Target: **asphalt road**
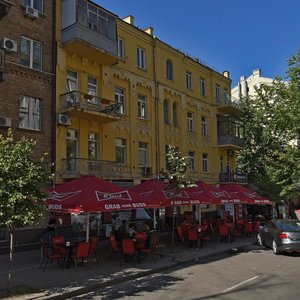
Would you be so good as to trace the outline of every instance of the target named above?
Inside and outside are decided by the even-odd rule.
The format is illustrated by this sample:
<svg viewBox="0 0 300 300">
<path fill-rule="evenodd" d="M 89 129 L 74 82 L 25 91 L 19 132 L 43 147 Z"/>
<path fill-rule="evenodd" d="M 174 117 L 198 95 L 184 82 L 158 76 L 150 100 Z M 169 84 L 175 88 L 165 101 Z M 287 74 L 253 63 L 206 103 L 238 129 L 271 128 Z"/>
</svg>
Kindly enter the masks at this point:
<svg viewBox="0 0 300 300">
<path fill-rule="evenodd" d="M 217 257 L 201 260 L 189 265 L 162 273 L 158 273 L 151 276 L 110 287 L 77 297 L 71 299 L 101 299 L 110 300 L 119 299 L 134 300 L 138 299 L 149 300 L 161 299 L 166 300 L 176 299 L 183 300 L 210 299 L 233 300 L 237 299 L 248 300 L 258 299 L 269 300 L 277 300 L 300 299 L 300 286 L 299 282 L 300 274 L 300 255 L 293 256 L 291 255 L 274 255 L 271 250 L 254 246 L 246 248 L 243 252 L 233 252 Z"/>
</svg>

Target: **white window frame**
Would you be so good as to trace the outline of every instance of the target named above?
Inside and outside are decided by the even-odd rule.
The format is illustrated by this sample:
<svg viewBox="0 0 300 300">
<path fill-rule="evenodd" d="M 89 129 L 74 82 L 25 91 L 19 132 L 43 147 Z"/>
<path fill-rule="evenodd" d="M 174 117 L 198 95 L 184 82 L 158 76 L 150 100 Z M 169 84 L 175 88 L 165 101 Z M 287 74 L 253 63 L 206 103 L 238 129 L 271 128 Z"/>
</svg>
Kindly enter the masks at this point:
<svg viewBox="0 0 300 300">
<path fill-rule="evenodd" d="M 138 68 L 143 69 L 145 70 L 146 68 L 146 50 L 143 48 L 138 47 L 137 50 L 137 64 Z"/>
<path fill-rule="evenodd" d="M 22 95 L 20 96 L 19 109 L 19 128 L 37 131 L 41 131 L 42 127 L 42 102 L 40 99 Z"/>
<path fill-rule="evenodd" d="M 192 73 L 188 71 L 186 71 L 186 88 L 191 91 L 192 91 Z"/>
<path fill-rule="evenodd" d="M 208 134 L 208 126 L 207 117 L 205 116 L 201 116 L 201 129 L 202 135 L 203 135 L 207 136 Z"/>
<path fill-rule="evenodd" d="M 67 171 L 73 173 L 79 171 L 80 166 L 79 165 L 79 159 L 78 161 L 79 155 L 79 134 L 78 130 L 72 129 L 67 129 L 66 138 L 66 153 L 67 167 Z M 68 153 L 68 152 L 71 148 L 72 152 Z"/>
<path fill-rule="evenodd" d="M 115 140 L 115 144 L 116 150 L 115 148 L 116 154 L 116 162 L 125 165 L 126 163 L 126 140 L 122 138 L 116 138 Z M 119 159 L 118 153 L 122 154 L 120 155 L 121 159 Z M 119 150 L 121 151 L 118 151 Z"/>
<path fill-rule="evenodd" d="M 98 134 L 94 132 L 88 132 L 88 159 L 91 160 L 97 160 L 98 158 L 98 148 L 99 150 L 98 143 Z M 94 153 L 94 154 L 92 153 L 93 151 Z"/>
<path fill-rule="evenodd" d="M 187 112 L 187 119 L 188 131 L 190 132 L 194 132 L 194 116 L 192 112 Z"/>
<path fill-rule="evenodd" d="M 204 173 L 208 173 L 209 172 L 208 157 L 208 153 L 203 153 L 202 156 L 202 169 Z"/>
<path fill-rule="evenodd" d="M 37 10 L 41 13 L 43 13 L 43 9 L 44 5 L 43 0 L 23 0 L 23 4 L 25 7 L 28 6 Z"/>
<path fill-rule="evenodd" d="M 139 141 L 138 146 L 138 151 L 139 165 L 140 167 L 144 167 L 148 166 L 148 143 Z"/>
<path fill-rule="evenodd" d="M 41 71 L 42 69 L 42 59 L 43 55 L 42 50 L 42 43 L 38 41 L 30 39 L 26 37 L 22 36 L 21 39 L 21 64 L 32 69 Z M 29 43 L 29 53 L 22 52 L 24 42 Z M 39 46 L 39 56 L 37 59 L 34 57 L 35 51 L 34 47 Z M 35 61 L 38 61 L 38 66 L 40 67 L 35 67 L 34 64 Z M 23 54 L 25 58 L 23 60 L 22 58 Z M 27 44 L 26 47 L 27 49 Z"/>
<path fill-rule="evenodd" d="M 147 106 L 147 97 L 143 95 L 138 95 L 138 118 L 145 119 L 146 119 L 147 113 L 146 104 Z"/>
<path fill-rule="evenodd" d="M 224 103 L 229 103 L 230 102 L 229 93 L 227 89 L 225 87 L 223 91 L 224 99 Z"/>
<path fill-rule="evenodd" d="M 216 100 L 217 102 L 221 102 L 220 89 L 220 85 L 218 84 L 217 83 L 215 88 L 216 96 Z"/>
<path fill-rule="evenodd" d="M 118 52 L 118 57 L 122 59 L 123 60 L 125 60 L 125 39 L 121 37 L 119 37 L 117 38 Z"/>
<path fill-rule="evenodd" d="M 206 96 L 206 81 L 205 79 L 201 77 L 200 80 L 200 95 L 202 96 Z"/>
<path fill-rule="evenodd" d="M 118 108 L 118 112 L 121 114 L 125 114 L 125 92 L 123 88 L 115 86 L 115 103 L 119 105 Z"/>
<path fill-rule="evenodd" d="M 96 78 L 92 76 L 89 75 L 87 78 L 87 87 L 88 95 L 92 96 L 94 97 L 89 98 L 87 101 L 90 103 L 96 104 L 97 103 L 97 99 L 96 98 L 98 95 L 98 83 Z"/>
<path fill-rule="evenodd" d="M 196 160 L 195 153 L 194 151 L 190 151 L 188 152 L 189 166 L 189 171 L 191 172 L 195 172 L 196 170 Z"/>
</svg>

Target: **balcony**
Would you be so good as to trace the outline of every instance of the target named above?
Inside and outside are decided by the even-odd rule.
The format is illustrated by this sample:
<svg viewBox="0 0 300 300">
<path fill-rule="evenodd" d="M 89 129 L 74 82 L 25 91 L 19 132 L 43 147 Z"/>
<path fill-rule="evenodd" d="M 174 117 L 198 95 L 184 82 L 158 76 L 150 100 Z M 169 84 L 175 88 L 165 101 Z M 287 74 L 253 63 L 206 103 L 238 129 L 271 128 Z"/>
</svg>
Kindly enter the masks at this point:
<svg viewBox="0 0 300 300">
<path fill-rule="evenodd" d="M 227 98 L 216 102 L 218 111 L 220 114 L 229 115 L 240 115 L 242 111 L 242 109 L 240 105 L 239 100 L 233 98 L 229 98 L 229 97 Z"/>
<path fill-rule="evenodd" d="M 217 142 L 218 146 L 223 147 L 225 147 L 229 149 L 236 150 L 240 149 L 244 147 L 244 126 L 239 120 L 229 116 L 218 116 L 217 131 Z"/>
<path fill-rule="evenodd" d="M 62 22 L 61 41 L 65 49 L 82 56 L 87 57 L 104 65 L 110 65 L 118 62 L 119 60 L 117 53 L 117 17 L 109 12 L 93 3 L 82 0 L 62 0 Z"/>
<path fill-rule="evenodd" d="M 86 119 L 87 120 L 96 121 L 101 123 L 105 123 L 112 122 L 119 120 L 119 105 L 114 102 L 116 101 L 109 100 L 91 95 L 75 91 L 73 91 L 60 95 L 60 103 L 59 112 L 64 113 L 68 115 Z"/>
<path fill-rule="evenodd" d="M 75 178 L 79 177 L 83 175 L 94 175 L 98 177 L 105 178 L 120 178 L 125 177 L 127 178 L 130 174 L 130 168 L 121 164 L 117 163 L 113 161 L 95 160 L 79 158 L 67 158 L 62 160 L 62 169 L 57 171 L 61 173 L 61 174 L 64 179 L 68 179 Z"/>
<path fill-rule="evenodd" d="M 151 167 L 147 166 L 140 166 L 140 171 L 139 175 L 141 175 L 143 177 L 151 177 L 153 176 L 153 172 Z"/>
<path fill-rule="evenodd" d="M 239 172 L 233 173 L 234 172 L 229 172 L 227 173 L 219 173 L 219 182 L 238 182 L 247 183 L 248 179 L 248 178 L 247 174 Z"/>
</svg>

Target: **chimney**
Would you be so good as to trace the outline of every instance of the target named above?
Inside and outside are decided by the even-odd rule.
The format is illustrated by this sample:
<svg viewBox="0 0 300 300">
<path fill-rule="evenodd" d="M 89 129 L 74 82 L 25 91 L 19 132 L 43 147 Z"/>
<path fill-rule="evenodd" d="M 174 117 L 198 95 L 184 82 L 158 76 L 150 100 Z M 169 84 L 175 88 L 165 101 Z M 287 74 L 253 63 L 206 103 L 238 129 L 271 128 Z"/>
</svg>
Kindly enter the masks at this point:
<svg viewBox="0 0 300 300">
<path fill-rule="evenodd" d="M 154 35 L 154 31 L 153 27 L 149 26 L 151 27 L 146 28 L 144 31 L 150 35 L 153 36 Z"/>
<path fill-rule="evenodd" d="M 228 71 L 224 71 L 223 74 L 224 77 L 229 78 L 230 78 L 230 72 Z"/>
<path fill-rule="evenodd" d="M 254 70 L 252 75 L 254 76 L 252 77 L 261 77 L 261 70 L 259 69 L 255 69 L 257 70 Z"/>
<path fill-rule="evenodd" d="M 127 22 L 129 24 L 134 25 L 134 16 L 130 15 L 128 16 L 124 18 L 123 17 L 123 21 Z"/>
</svg>

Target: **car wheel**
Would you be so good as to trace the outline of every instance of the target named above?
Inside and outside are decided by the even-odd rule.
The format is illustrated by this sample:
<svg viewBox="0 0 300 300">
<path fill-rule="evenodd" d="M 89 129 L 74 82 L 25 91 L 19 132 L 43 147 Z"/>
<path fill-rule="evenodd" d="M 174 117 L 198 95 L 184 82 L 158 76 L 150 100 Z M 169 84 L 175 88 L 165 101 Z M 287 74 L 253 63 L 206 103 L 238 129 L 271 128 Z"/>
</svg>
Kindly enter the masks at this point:
<svg viewBox="0 0 300 300">
<path fill-rule="evenodd" d="M 274 254 L 276 255 L 280 254 L 280 250 L 279 252 L 277 244 L 275 240 L 273 240 L 272 245 L 272 249 Z"/>
<path fill-rule="evenodd" d="M 259 233 L 257 233 L 257 244 L 262 247 L 263 245 L 262 239 Z"/>
</svg>

